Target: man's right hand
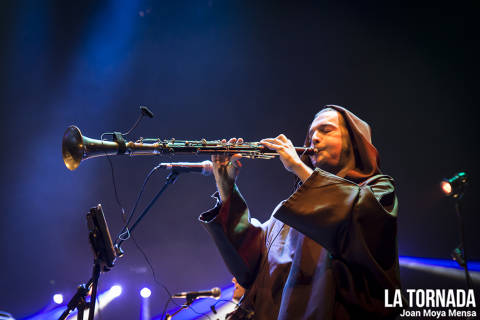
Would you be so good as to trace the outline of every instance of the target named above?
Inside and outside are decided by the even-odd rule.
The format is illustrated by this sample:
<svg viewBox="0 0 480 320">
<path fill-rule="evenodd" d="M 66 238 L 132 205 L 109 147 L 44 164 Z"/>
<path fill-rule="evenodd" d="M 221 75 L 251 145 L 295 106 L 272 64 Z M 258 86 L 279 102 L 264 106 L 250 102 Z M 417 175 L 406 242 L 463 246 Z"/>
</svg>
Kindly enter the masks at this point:
<svg viewBox="0 0 480 320">
<path fill-rule="evenodd" d="M 220 195 L 221 201 L 224 202 L 229 198 L 233 190 L 235 183 L 240 171 L 242 165 L 239 159 L 241 159 L 243 155 L 239 154 L 230 155 L 228 154 L 219 154 L 215 155 L 212 155 L 213 171 L 218 191 Z M 237 138 L 231 138 L 228 142 L 224 138 L 221 143 L 234 144 L 243 144 L 243 138 L 235 139 Z"/>
</svg>

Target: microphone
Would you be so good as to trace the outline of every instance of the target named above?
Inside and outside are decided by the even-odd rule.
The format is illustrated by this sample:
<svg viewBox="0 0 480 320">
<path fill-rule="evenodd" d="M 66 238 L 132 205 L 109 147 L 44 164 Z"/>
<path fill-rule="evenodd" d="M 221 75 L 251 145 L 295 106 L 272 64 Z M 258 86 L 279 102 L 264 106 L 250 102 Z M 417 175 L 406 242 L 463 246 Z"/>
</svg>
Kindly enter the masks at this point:
<svg viewBox="0 0 480 320">
<path fill-rule="evenodd" d="M 182 162 L 164 163 L 160 163 L 156 168 L 161 168 L 178 172 L 179 173 L 200 173 L 206 176 L 211 175 L 213 170 L 213 165 L 211 161 L 207 160 L 201 162 Z"/>
<path fill-rule="evenodd" d="M 154 116 L 153 112 L 148 109 L 148 107 L 144 106 L 140 106 L 140 109 L 143 115 L 145 115 L 151 118 L 155 117 Z"/>
<path fill-rule="evenodd" d="M 194 300 L 201 297 L 208 297 L 212 298 L 219 299 L 221 292 L 220 288 L 216 287 L 213 288 L 205 291 L 195 291 L 183 292 L 177 293 L 172 296 L 172 298 L 185 298 L 188 300 Z"/>
</svg>

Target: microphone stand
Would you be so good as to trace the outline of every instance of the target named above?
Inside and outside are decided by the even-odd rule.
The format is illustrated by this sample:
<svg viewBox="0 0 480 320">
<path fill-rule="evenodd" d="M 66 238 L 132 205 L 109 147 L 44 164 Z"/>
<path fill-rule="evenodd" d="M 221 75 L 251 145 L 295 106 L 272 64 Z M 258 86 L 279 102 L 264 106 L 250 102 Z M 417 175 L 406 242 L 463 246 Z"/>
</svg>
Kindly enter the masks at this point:
<svg viewBox="0 0 480 320">
<path fill-rule="evenodd" d="M 473 283 L 469 273 L 468 266 L 467 252 L 465 246 L 464 227 L 464 223 L 463 218 L 461 213 L 461 209 L 462 205 L 461 200 L 464 194 L 463 195 L 463 189 L 460 193 L 454 196 L 455 202 L 455 207 L 458 220 L 460 242 L 459 246 L 452 251 L 451 256 L 465 271 L 466 289 L 468 290 L 473 289 Z M 465 319 L 473 319 L 473 317 L 468 317 Z"/>
<path fill-rule="evenodd" d="M 186 303 L 184 304 L 176 311 L 171 315 L 166 313 L 165 320 L 170 320 L 170 319 L 181 311 L 188 308 L 193 302 L 194 302 L 195 298 L 189 297 L 185 298 L 187 299 Z"/>
<path fill-rule="evenodd" d="M 465 277 L 467 290 L 469 289 L 473 289 L 473 285 L 472 280 L 469 273 L 468 266 L 467 252 L 465 247 L 464 230 L 464 225 L 463 218 L 461 212 L 461 200 L 463 196 L 463 193 L 460 193 L 455 199 L 455 207 L 459 225 L 459 237 L 460 243 L 458 247 L 453 250 L 451 255 L 454 260 L 464 269 L 465 273 Z"/>
</svg>

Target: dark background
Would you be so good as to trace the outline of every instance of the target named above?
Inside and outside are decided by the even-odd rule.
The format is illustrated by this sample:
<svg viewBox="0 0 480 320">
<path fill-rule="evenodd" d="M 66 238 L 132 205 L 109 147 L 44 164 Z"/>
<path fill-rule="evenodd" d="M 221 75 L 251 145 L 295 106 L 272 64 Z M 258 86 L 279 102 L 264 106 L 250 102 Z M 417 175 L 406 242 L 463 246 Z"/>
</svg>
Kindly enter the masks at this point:
<svg viewBox="0 0 480 320">
<path fill-rule="evenodd" d="M 476 110 L 478 103 L 478 4 L 463 1 L 456 5 L 405 6 L 323 2 L 189 1 L 3 1 L 0 8 L 1 145 L 0 278 L 0 308 L 21 319 L 48 304 L 54 292 L 62 292 L 69 298 L 77 285 L 90 277 L 92 256 L 87 239 L 85 215 L 89 208 L 102 202 L 111 231 L 116 235 L 122 225 L 120 210 L 115 201 L 109 164 L 105 158 L 87 160 L 74 172 L 66 170 L 61 157 L 61 140 L 66 127 L 75 123 L 87 137 L 98 138 L 102 132 L 127 131 L 139 114 L 138 105 L 147 105 L 155 114 L 155 119 L 145 119 L 129 138 L 148 137 L 187 139 L 241 137 L 250 142 L 284 133 L 299 147 L 313 116 L 323 104 L 343 105 L 371 124 L 374 142 L 380 153 L 383 171 L 396 179 L 400 204 L 398 242 L 400 255 L 449 259 L 450 250 L 458 244 L 457 222 L 452 203 L 440 194 L 439 181 L 459 171 L 467 171 L 472 181 L 464 200 L 466 242 L 472 259 L 480 260 L 479 219 L 476 197 L 479 191 L 478 142 Z M 213 178 L 184 174 L 162 197 L 136 231 L 136 239 L 151 260 L 160 281 L 172 291 L 204 289 L 228 284 L 231 278 L 209 236 L 197 220 L 198 214 L 214 205 L 209 195 L 215 191 Z M 112 271 L 101 276 L 100 291 L 120 282 L 124 287 L 124 294 L 101 312 L 104 319 L 137 319 L 140 307 L 139 289 L 148 284 L 152 289 L 152 316 L 160 313 L 167 295 L 155 284 L 146 262 L 132 242 L 125 243 L 126 254 Z M 276 204 L 290 194 L 294 179 L 277 160 L 246 160 L 238 182 L 254 217 L 264 222 Z M 157 161 L 206 160 L 187 155 L 170 159 L 151 157 L 113 157 L 119 195 L 128 212 L 147 173 Z M 464 282 L 419 271 L 401 269 L 404 288 L 463 288 Z M 150 180 L 142 202 L 142 208 L 162 185 L 167 173 L 161 171 Z"/>
</svg>

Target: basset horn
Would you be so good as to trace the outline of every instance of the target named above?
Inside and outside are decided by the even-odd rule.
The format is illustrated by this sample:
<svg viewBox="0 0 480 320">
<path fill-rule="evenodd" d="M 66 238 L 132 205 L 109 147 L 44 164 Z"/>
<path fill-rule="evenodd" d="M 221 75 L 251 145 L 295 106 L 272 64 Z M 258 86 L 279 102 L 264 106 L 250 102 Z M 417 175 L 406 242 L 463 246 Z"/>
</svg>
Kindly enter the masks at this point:
<svg viewBox="0 0 480 320">
<path fill-rule="evenodd" d="M 128 155 L 132 156 L 143 155 L 149 155 L 198 154 L 210 155 L 215 154 L 241 154 L 243 158 L 262 159 L 271 159 L 279 154 L 265 147 L 258 142 L 245 142 L 241 144 L 229 144 L 219 140 L 209 141 L 204 139 L 198 140 L 177 140 L 173 138 L 168 140 L 163 140 L 158 138 L 152 139 L 141 138 L 135 142 L 131 141 L 126 141 L 119 132 L 112 133 L 114 141 L 93 139 L 82 135 L 81 130 L 77 127 L 72 125 L 67 128 L 63 137 L 62 146 L 62 152 L 64 163 L 69 170 L 75 170 L 80 164 L 84 160 L 96 157 L 118 155 Z M 298 154 L 312 154 L 316 152 L 315 148 L 295 147 Z"/>
</svg>

